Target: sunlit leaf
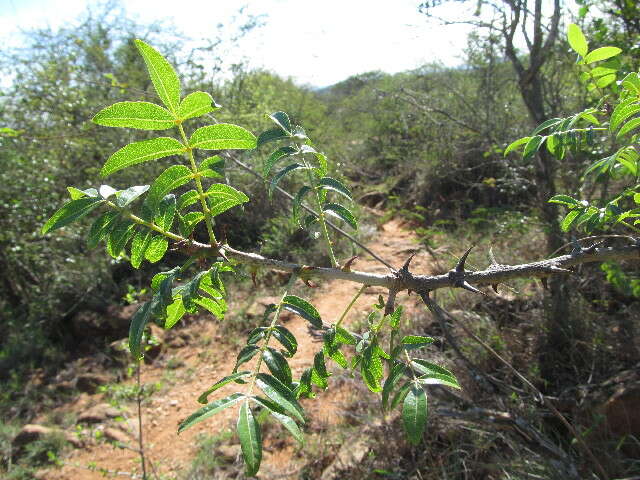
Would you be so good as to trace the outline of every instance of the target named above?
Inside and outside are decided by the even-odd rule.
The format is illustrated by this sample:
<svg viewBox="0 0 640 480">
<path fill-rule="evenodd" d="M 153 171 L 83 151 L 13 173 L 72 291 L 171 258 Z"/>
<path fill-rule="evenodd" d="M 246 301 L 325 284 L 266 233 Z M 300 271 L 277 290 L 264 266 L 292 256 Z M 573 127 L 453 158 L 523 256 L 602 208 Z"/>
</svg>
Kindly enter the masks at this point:
<svg viewBox="0 0 640 480">
<path fill-rule="evenodd" d="M 181 102 L 177 113 L 179 118 L 182 120 L 198 117 L 211 112 L 219 108 L 213 101 L 212 97 L 207 92 L 197 91 L 189 94 Z"/>
<path fill-rule="evenodd" d="M 106 176 L 133 165 L 173 155 L 180 154 L 185 151 L 185 147 L 176 139 L 169 137 L 161 137 L 132 143 L 122 148 L 110 156 L 100 172 L 102 176 Z"/>
<path fill-rule="evenodd" d="M 169 62 L 156 50 L 141 40 L 137 39 L 135 43 L 143 58 L 147 67 L 151 80 L 158 95 L 164 104 L 173 112 L 177 112 L 180 100 L 180 81 L 175 71 Z"/>
<path fill-rule="evenodd" d="M 208 150 L 243 149 L 251 149 L 256 148 L 256 137 L 249 131 L 239 126 L 231 124 L 220 123 L 219 124 L 202 127 L 196 130 L 191 137 L 189 141 L 189 147 Z"/>
<path fill-rule="evenodd" d="M 575 24 L 572 23 L 568 25 L 567 33 L 568 41 L 572 49 L 582 57 L 586 57 L 588 50 L 588 43 L 584 35 L 579 27 Z"/>
<path fill-rule="evenodd" d="M 171 128 L 175 126 L 175 120 L 173 115 L 169 111 L 162 107 L 149 102 L 118 102 L 100 111 L 93 117 L 92 121 L 98 125 L 112 127 L 123 127 L 147 130 L 163 130 Z"/>
</svg>

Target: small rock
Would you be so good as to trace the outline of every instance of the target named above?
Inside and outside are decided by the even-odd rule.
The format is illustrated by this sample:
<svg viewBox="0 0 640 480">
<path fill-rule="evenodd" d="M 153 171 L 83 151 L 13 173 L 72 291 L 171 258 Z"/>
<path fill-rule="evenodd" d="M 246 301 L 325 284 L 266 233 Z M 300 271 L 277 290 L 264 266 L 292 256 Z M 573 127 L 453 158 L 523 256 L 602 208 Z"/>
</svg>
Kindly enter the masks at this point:
<svg viewBox="0 0 640 480">
<path fill-rule="evenodd" d="M 120 416 L 121 414 L 117 409 L 106 403 L 102 403 L 94 406 L 84 412 L 78 416 L 77 423 L 100 423 L 105 421 L 110 418 L 114 418 Z"/>
<path fill-rule="evenodd" d="M 178 405 L 178 401 L 174 399 L 173 399 L 169 401 L 169 405 L 174 407 Z"/>
<path fill-rule="evenodd" d="M 34 424 L 26 424 L 12 441 L 13 449 L 18 455 L 26 445 L 35 441 L 40 440 L 47 436 L 55 434 L 60 434 L 64 436 L 65 440 L 78 449 L 83 446 L 82 440 L 72 433 L 64 431 L 60 429 L 47 427 L 42 425 Z"/>
<path fill-rule="evenodd" d="M 82 392 L 91 393 L 89 394 L 95 393 L 98 387 L 109 383 L 111 379 L 108 375 L 97 373 L 82 373 L 77 376 L 76 384 L 76 388 Z"/>
<path fill-rule="evenodd" d="M 113 428 L 105 428 L 103 433 L 105 438 L 109 441 L 119 443 L 125 445 L 129 443 L 129 438 L 123 431 Z"/>
<path fill-rule="evenodd" d="M 241 445 L 235 444 L 233 445 L 221 445 L 216 448 L 215 451 L 216 456 L 223 462 L 232 463 L 236 461 L 239 457 L 241 450 Z"/>
</svg>

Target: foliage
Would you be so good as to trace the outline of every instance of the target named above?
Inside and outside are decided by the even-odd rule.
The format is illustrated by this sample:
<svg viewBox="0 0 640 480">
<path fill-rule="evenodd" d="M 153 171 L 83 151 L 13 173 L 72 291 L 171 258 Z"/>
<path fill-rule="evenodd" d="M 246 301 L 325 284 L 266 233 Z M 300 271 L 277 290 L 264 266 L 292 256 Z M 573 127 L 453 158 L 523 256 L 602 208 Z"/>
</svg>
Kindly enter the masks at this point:
<svg viewBox="0 0 640 480">
<path fill-rule="evenodd" d="M 591 233 L 597 230 L 608 230 L 617 225 L 621 225 L 635 232 L 640 231 L 636 226 L 640 220 L 633 220 L 640 216 L 640 185 L 638 181 L 640 156 L 634 147 L 639 137 L 640 118 L 636 117 L 640 109 L 640 76 L 635 72 L 629 73 L 617 84 L 620 62 L 615 59 L 623 50 L 616 47 L 601 47 L 590 51 L 587 40 L 578 26 L 572 23 L 568 29 L 568 42 L 579 57 L 577 63 L 583 70 L 580 78 L 587 90 L 598 94 L 597 106 L 564 118 L 552 118 L 539 125 L 529 136 L 516 140 L 505 149 L 505 155 L 514 149 L 524 146 L 523 159 L 528 160 L 544 146 L 554 157 L 561 161 L 570 153 L 588 150 L 595 152 L 599 158 L 585 169 L 584 176 L 592 175 L 616 182 L 616 191 L 611 195 L 604 189 L 599 198 L 591 199 L 564 194 L 554 196 L 548 201 L 568 207 L 569 211 L 561 222 L 562 230 L 567 231 L 573 227 Z M 606 151 L 612 147 L 616 149 L 607 156 Z"/>
<path fill-rule="evenodd" d="M 154 316 L 163 321 L 165 328 L 172 328 L 187 312 L 196 313 L 201 307 L 220 319 L 226 311 L 225 287 L 221 273 L 236 271 L 237 263 L 228 259 L 225 253 L 233 250 L 217 240 L 214 230 L 216 216 L 250 201 L 246 195 L 225 183 L 216 183 L 223 175 L 224 162 L 219 155 L 207 156 L 201 151 L 248 150 L 276 141 L 281 145 L 265 159 L 263 172 L 271 193 L 283 178 L 297 171 L 306 173 L 306 180 L 296 195 L 293 204 L 293 218 L 304 228 L 319 226 L 333 267 L 338 267 L 326 221 L 329 215 L 356 229 L 358 223 L 352 211 L 335 200 L 340 197 L 352 200 L 350 190 L 339 180 L 329 176 L 328 157 L 313 147 L 303 128 L 292 123 L 288 115 L 280 110 L 268 116 L 276 125 L 256 137 L 244 128 L 228 123 L 200 126 L 188 136 L 183 124 L 219 108 L 206 92 L 194 92 L 182 98 L 180 80 L 170 63 L 156 50 L 140 39 L 135 44 L 144 60 L 155 90 L 164 106 L 146 102 L 119 102 L 103 109 L 92 118 L 97 125 L 161 131 L 176 127 L 179 138 L 163 136 L 130 143 L 109 156 L 100 172 L 104 177 L 132 166 L 172 156 L 183 156 L 185 161 L 168 167 L 150 184 L 118 190 L 108 185 L 88 189 L 68 188 L 70 199 L 44 223 L 42 235 L 63 228 L 98 209 L 102 211 L 89 230 L 88 243 L 92 248 L 104 241 L 108 255 L 118 259 L 125 251 L 133 268 L 139 268 L 145 259 L 155 264 L 167 253 L 170 239 L 188 258 L 182 265 L 155 275 L 151 282 L 153 297 L 141 306 L 132 317 L 129 336 L 129 348 L 136 359 L 142 358 L 144 330 Z M 411 335 L 396 339 L 400 327 L 401 307 L 385 314 L 379 313 L 387 307 L 381 297 L 368 319 L 368 330 L 358 337 L 341 327 L 346 311 L 336 324 L 326 327 L 314 305 L 289 292 L 297 278 L 306 282 L 304 268 L 293 273 L 279 303 L 266 306 L 264 324 L 249 333 L 246 346 L 240 351 L 233 372 L 217 382 L 197 399 L 206 405 L 185 419 L 178 428 L 178 433 L 229 407 L 239 404 L 237 430 L 248 475 L 255 475 L 260 467 L 262 452 L 261 430 L 253 409 L 263 409 L 284 426 L 297 441 L 303 443 L 303 435 L 298 423 L 305 424 L 304 411 L 298 401 L 299 397 L 314 397 L 313 386 L 326 389 L 330 375 L 325 364 L 330 358 L 342 368 L 360 371 L 364 382 L 372 392 L 382 392 L 383 406 L 393 408 L 401 403 L 405 430 L 411 444 L 420 443 L 426 425 L 427 401 L 424 385 L 438 384 L 460 388 L 454 375 L 443 367 L 412 356 L 408 352 L 432 344 L 433 338 Z M 308 321 L 313 328 L 324 330 L 322 350 L 315 354 L 314 365 L 295 382 L 287 360 L 297 353 L 297 339 L 279 320 L 281 310 L 288 310 Z M 248 385 L 247 389 L 210 402 L 208 396 L 231 383 Z M 311 196 L 318 212 L 301 218 L 300 208 L 306 195 Z M 193 238 L 195 227 L 200 221 L 206 225 L 208 244 L 199 244 Z M 192 273 L 189 267 L 200 266 L 207 256 L 215 259 L 211 266 Z M 381 346 L 383 327 L 390 332 L 388 353 Z M 350 363 L 341 350 L 345 346 L 354 346 L 354 353 Z M 391 373 L 382 387 L 384 361 L 389 362 Z M 258 361 L 252 371 L 238 369 L 255 357 Z M 277 163 L 284 160 L 293 161 L 270 176 Z M 280 344 L 279 349 L 269 345 L 272 338 Z M 265 398 L 254 393 L 256 388 L 263 391 Z M 260 372 L 263 362 L 270 373 Z"/>
</svg>

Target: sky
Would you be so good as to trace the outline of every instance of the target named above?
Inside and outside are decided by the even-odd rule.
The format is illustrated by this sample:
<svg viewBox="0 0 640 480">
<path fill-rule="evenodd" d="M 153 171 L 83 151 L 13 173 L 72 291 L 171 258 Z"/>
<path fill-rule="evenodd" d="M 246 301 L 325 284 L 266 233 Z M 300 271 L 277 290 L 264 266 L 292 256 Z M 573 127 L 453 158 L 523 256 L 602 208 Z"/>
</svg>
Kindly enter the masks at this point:
<svg viewBox="0 0 640 480">
<path fill-rule="evenodd" d="M 419 0 L 181 0 L 127 0 L 123 3 L 130 17 L 141 23 L 151 23 L 158 20 L 168 19 L 181 31 L 194 38 L 211 37 L 220 23 L 228 25 L 241 7 L 246 6 L 246 12 L 263 16 L 264 25 L 248 34 L 239 44 L 233 54 L 248 59 L 250 67 L 265 68 L 285 77 L 292 77 L 296 82 L 317 87 L 328 86 L 356 74 L 377 70 L 393 73 L 416 68 L 427 63 L 439 62 L 447 66 L 459 65 L 470 27 L 463 25 L 442 25 L 418 12 Z M 88 0 L 0 0 L 0 40 L 3 45 L 16 45 L 19 39 L 18 31 L 47 26 L 54 28 L 71 23 L 94 1 Z M 444 16 L 469 18 L 475 8 L 475 1 L 469 5 L 452 3 L 439 12 Z"/>
</svg>

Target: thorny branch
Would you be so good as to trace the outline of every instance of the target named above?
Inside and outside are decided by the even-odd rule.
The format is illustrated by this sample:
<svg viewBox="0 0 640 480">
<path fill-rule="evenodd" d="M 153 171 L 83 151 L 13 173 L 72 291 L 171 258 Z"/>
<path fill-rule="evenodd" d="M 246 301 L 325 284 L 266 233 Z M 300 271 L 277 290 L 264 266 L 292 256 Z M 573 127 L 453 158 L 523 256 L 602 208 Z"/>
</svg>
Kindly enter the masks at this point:
<svg viewBox="0 0 640 480">
<path fill-rule="evenodd" d="M 287 272 L 302 271 L 306 277 L 336 279 L 392 289 L 397 291 L 408 290 L 419 292 L 425 292 L 447 287 L 458 287 L 477 292 L 477 286 L 488 285 L 495 285 L 519 278 L 533 277 L 544 278 L 561 273 L 567 274 L 572 272 L 566 268 L 586 263 L 640 259 L 640 243 L 635 243 L 629 246 L 619 247 L 584 248 L 571 253 L 544 260 L 524 264 L 510 265 L 493 264 L 484 270 L 477 271 L 464 270 L 464 262 L 459 263 L 454 270 L 442 275 L 415 275 L 407 270 L 386 274 L 380 274 L 314 266 L 308 266 L 265 257 L 259 254 L 244 252 L 225 245 L 214 247 L 204 244 L 193 242 L 192 247 L 206 255 L 217 256 L 222 252 L 229 258 L 244 264 Z"/>
</svg>

